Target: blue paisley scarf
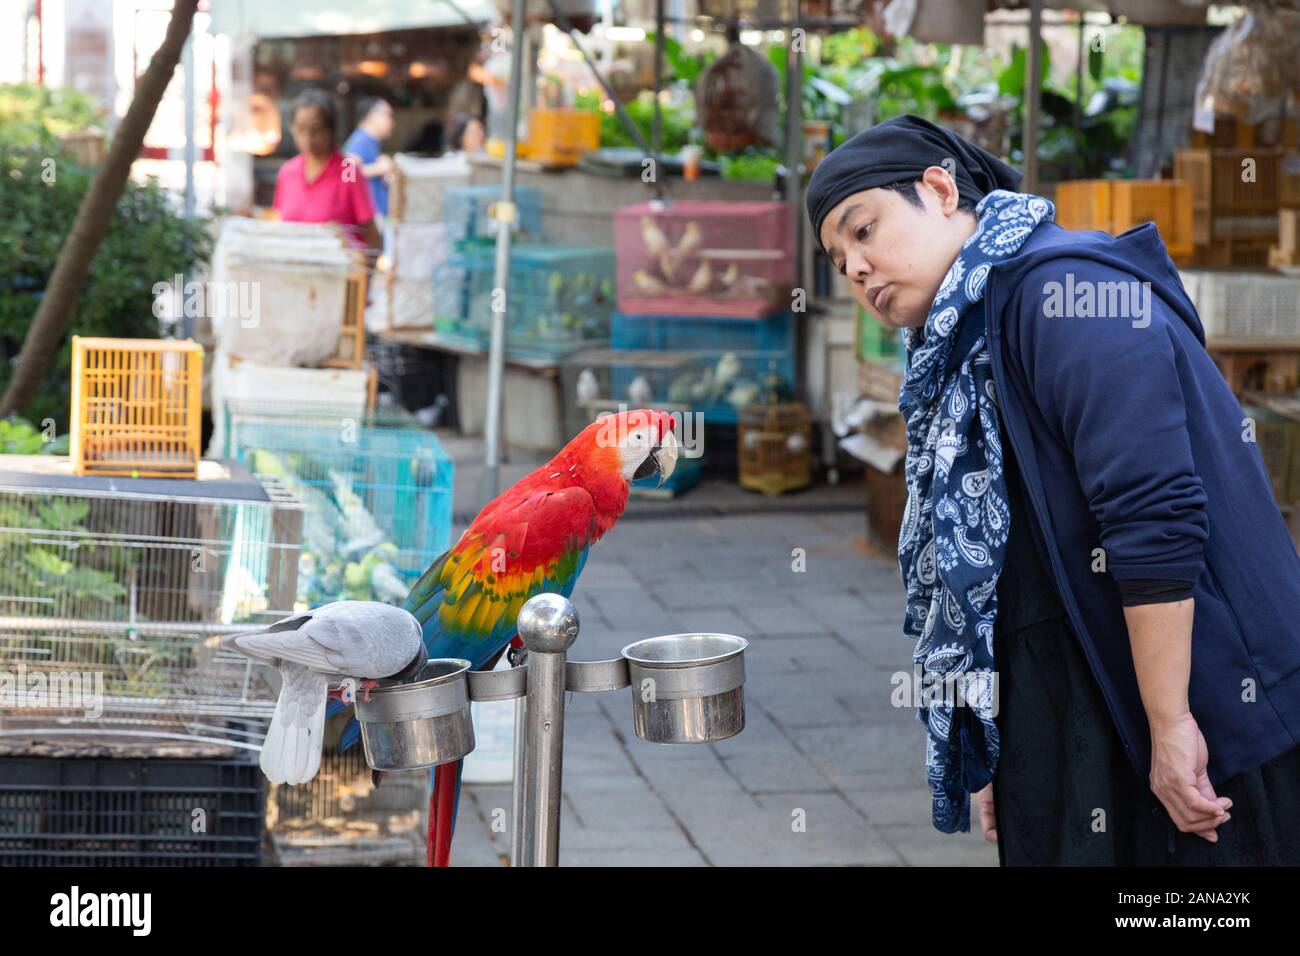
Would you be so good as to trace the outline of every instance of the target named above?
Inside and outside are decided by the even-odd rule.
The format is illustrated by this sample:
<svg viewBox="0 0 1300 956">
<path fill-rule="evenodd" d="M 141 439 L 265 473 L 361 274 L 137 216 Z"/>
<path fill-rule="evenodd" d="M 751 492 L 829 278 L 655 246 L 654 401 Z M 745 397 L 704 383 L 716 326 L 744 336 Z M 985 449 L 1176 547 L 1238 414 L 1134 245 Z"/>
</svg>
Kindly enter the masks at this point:
<svg viewBox="0 0 1300 956">
<path fill-rule="evenodd" d="M 922 705 L 917 716 L 927 729 L 926 774 L 932 793 L 934 826 L 945 833 L 970 830 L 969 796 L 990 782 L 998 761 L 993 646 L 997 580 L 1004 564 L 1010 520 L 1001 444 L 999 402 L 993 381 L 981 301 L 991 266 L 1016 252 L 1040 222 L 1054 218 L 1054 206 L 1042 196 L 995 189 L 976 205 L 977 227 L 965 243 L 938 290 L 923 328 L 903 329 L 908 361 L 899 400 L 909 446 L 904 465 L 908 497 L 897 554 L 908 597 L 904 632 L 918 639 L 912 660 L 920 667 Z"/>
</svg>

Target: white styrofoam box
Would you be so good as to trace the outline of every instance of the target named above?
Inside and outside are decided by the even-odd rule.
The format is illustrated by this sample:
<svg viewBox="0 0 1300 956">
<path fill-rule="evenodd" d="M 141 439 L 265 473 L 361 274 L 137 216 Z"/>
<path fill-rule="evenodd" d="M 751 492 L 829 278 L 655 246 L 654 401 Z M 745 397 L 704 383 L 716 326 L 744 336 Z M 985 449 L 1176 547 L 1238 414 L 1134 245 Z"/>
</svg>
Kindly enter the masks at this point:
<svg viewBox="0 0 1300 956">
<path fill-rule="evenodd" d="M 504 371 L 502 411 L 502 433 L 507 444 L 522 449 L 555 452 L 569 439 L 563 433 L 563 405 L 560 393 L 559 377 L 508 364 Z M 462 435 L 481 435 L 484 429 L 487 385 L 487 356 L 461 355 L 457 362 L 457 416 Z"/>
<path fill-rule="evenodd" d="M 233 218 L 224 221 L 213 257 L 212 284 L 226 290 L 227 302 L 232 295 L 241 308 L 218 308 L 211 316 L 218 350 L 251 361 L 284 366 L 315 365 L 336 355 L 342 325 L 349 273 L 355 268 L 353 255 L 338 229 L 325 225 Z"/>
<path fill-rule="evenodd" d="M 441 157 L 427 158 L 398 153 L 394 158 L 401 180 L 401 202 L 400 219 L 404 222 L 438 222 L 442 220 L 442 192 L 445 187 L 466 185 L 470 183 L 471 167 L 467 156 L 462 153 L 454 153 Z"/>
<path fill-rule="evenodd" d="M 420 281 L 389 277 L 377 279 L 371 286 L 371 298 L 367 307 L 365 319 L 367 330 L 374 332 L 382 332 L 391 329 L 407 329 L 432 328 L 434 323 L 434 293 L 432 280 Z"/>
<path fill-rule="evenodd" d="M 392 240 L 391 251 L 394 273 L 399 279 L 425 283 L 431 290 L 435 268 L 449 257 L 452 251 L 449 230 L 445 223 L 403 222 L 392 223 Z"/>
<path fill-rule="evenodd" d="M 285 406 L 317 407 L 324 403 L 341 414 L 355 414 L 357 421 L 361 420 L 367 408 L 369 389 L 369 373 L 368 369 L 308 368 L 277 367 L 241 360 L 219 350 L 213 355 L 211 382 L 211 403 L 213 430 L 208 449 L 209 457 L 222 457 L 225 453 L 225 404 L 228 400 L 275 403 Z"/>
<path fill-rule="evenodd" d="M 1300 338 L 1300 279 L 1263 273 L 1251 273 L 1205 270 L 1181 270 L 1180 275 L 1188 295 L 1200 316 L 1207 337 Z"/>
</svg>

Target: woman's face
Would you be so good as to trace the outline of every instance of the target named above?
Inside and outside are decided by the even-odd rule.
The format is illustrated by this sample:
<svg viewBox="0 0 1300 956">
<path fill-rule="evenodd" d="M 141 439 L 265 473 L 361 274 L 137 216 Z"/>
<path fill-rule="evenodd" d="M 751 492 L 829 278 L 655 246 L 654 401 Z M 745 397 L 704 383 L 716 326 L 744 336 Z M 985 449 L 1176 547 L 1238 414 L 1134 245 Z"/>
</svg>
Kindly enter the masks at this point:
<svg viewBox="0 0 1300 956">
<path fill-rule="evenodd" d="M 473 119 L 468 122 L 462 135 L 462 150 L 467 153 L 476 153 L 482 150 L 485 139 L 485 133 L 483 123 L 477 119 Z"/>
<path fill-rule="evenodd" d="M 333 148 L 333 136 L 321 110 L 315 106 L 299 108 L 294 112 L 291 129 L 295 145 L 299 152 L 317 158 L 328 157 Z"/>
<path fill-rule="evenodd" d="M 885 325 L 892 327 L 923 326 L 936 292 L 966 238 L 974 232 L 976 217 L 957 208 L 959 196 L 955 181 L 942 167 L 931 166 L 915 187 L 922 204 L 919 208 L 893 189 L 873 188 L 849 196 L 834 207 L 822 222 L 820 239 L 836 269 L 848 278 L 854 299 Z"/>
</svg>

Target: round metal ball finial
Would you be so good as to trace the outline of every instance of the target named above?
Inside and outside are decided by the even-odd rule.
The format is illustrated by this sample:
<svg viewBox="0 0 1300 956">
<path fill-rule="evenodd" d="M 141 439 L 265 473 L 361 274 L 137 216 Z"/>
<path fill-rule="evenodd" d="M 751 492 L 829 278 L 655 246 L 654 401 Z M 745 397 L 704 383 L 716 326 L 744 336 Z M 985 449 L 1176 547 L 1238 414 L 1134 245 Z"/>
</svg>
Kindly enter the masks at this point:
<svg viewBox="0 0 1300 956">
<path fill-rule="evenodd" d="M 572 602 L 561 595 L 553 593 L 543 593 L 533 597 L 522 607 L 517 619 L 517 630 L 528 650 L 539 653 L 556 653 L 567 651 L 577 637 L 579 626 L 579 616 Z"/>
</svg>

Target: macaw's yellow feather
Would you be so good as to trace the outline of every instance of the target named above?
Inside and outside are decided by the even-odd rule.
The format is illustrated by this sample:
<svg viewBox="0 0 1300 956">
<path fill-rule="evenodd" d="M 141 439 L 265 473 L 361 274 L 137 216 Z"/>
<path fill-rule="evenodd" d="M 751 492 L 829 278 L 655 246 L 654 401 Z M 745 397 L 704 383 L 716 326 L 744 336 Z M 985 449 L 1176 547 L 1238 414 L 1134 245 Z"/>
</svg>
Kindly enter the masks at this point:
<svg viewBox="0 0 1300 956">
<path fill-rule="evenodd" d="M 503 604 L 495 595 L 485 592 L 477 610 L 470 622 L 470 630 L 476 633 L 487 633 L 491 631 L 500 617 Z"/>
<path fill-rule="evenodd" d="M 446 619 L 453 628 L 458 631 L 463 631 L 468 629 L 469 622 L 472 618 L 484 596 L 480 591 L 460 600 L 451 610 Z"/>
</svg>

